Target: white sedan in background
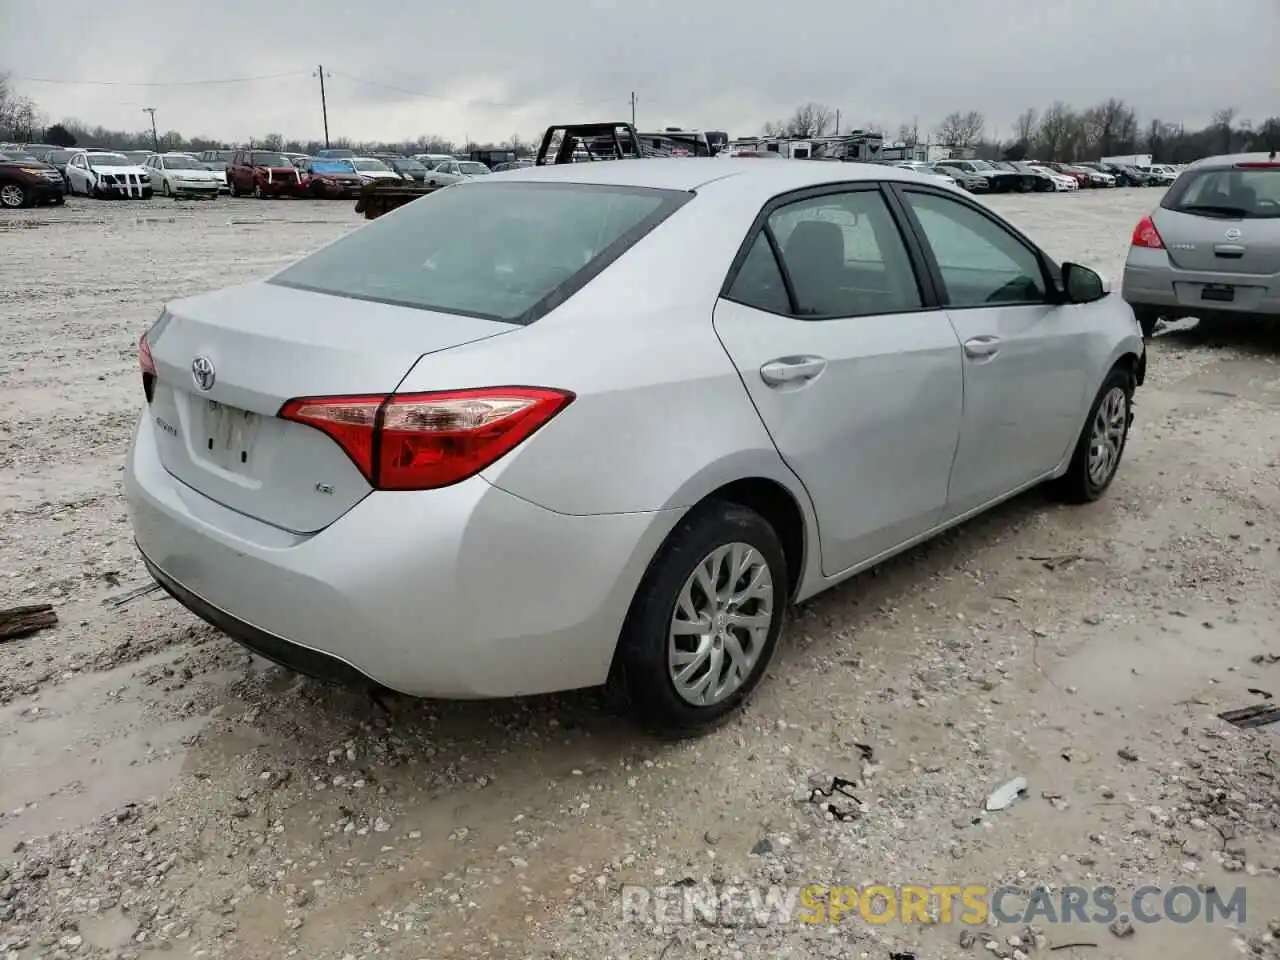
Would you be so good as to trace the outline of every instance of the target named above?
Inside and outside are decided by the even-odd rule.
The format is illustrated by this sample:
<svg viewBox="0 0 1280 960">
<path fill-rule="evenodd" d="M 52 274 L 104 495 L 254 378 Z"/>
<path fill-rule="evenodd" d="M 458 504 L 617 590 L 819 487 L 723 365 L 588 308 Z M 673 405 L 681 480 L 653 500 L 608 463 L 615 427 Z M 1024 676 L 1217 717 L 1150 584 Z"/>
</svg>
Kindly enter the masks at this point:
<svg viewBox="0 0 1280 960">
<path fill-rule="evenodd" d="M 951 186 L 957 186 L 955 178 L 929 163 L 918 161 L 907 161 L 891 161 L 889 165 L 934 177 Z"/>
<path fill-rule="evenodd" d="M 98 199 L 123 198 L 150 199 L 153 193 L 153 185 L 148 171 L 122 154 L 102 151 L 78 151 L 71 156 L 66 164 L 65 175 L 68 185 L 68 194 L 90 196 Z"/>
<path fill-rule="evenodd" d="M 144 165 L 152 179 L 153 187 L 167 197 L 197 196 L 215 200 L 225 185 L 224 174 L 214 170 L 187 154 L 169 153 L 150 156 Z"/>
</svg>

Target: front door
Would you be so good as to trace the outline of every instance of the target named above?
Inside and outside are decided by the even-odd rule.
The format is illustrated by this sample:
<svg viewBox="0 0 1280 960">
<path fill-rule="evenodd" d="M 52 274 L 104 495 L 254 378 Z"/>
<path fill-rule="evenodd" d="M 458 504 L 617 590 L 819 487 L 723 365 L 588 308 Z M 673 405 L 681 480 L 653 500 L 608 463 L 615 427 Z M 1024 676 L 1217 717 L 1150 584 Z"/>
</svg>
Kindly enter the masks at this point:
<svg viewBox="0 0 1280 960">
<path fill-rule="evenodd" d="M 805 485 L 817 512 L 823 572 L 829 577 L 877 556 L 933 528 L 943 510 L 961 422 L 962 368 L 959 343 L 944 311 L 927 308 L 898 225 L 878 185 L 843 186 L 776 198 L 714 313 L 715 326 L 781 456 Z"/>
<path fill-rule="evenodd" d="M 964 422 L 951 480 L 946 518 L 958 517 L 1046 474 L 1060 463 L 1078 436 L 1087 378 L 1087 325 L 1077 319 L 1079 306 L 1055 304 L 1040 252 L 973 202 L 946 192 L 910 186 L 898 190 L 915 221 L 927 254 L 935 261 L 939 291 L 964 352 Z"/>
</svg>

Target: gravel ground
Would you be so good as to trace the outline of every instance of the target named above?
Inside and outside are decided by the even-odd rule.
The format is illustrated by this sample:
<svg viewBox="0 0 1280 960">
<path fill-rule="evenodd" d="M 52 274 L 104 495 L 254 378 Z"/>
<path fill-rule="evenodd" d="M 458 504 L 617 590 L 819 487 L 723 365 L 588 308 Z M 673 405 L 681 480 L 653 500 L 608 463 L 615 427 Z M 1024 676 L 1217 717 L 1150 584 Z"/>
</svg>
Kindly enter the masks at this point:
<svg viewBox="0 0 1280 960">
<path fill-rule="evenodd" d="M 266 666 L 157 593 L 113 603 L 148 580 L 132 548 L 117 479 L 140 401 L 135 342 L 165 300 L 262 275 L 360 224 L 348 202 L 79 203 L 0 216 L 0 432 L 0 606 L 52 601 L 58 627 L 0 647 L 0 959 L 138 957 L 160 949 L 203 958 L 448 958 L 959 957 L 1143 958 L 1280 957 L 1280 726 L 1240 731 L 1215 715 L 1280 692 L 1277 574 L 1280 570 L 1280 344 L 1270 335 L 1178 330 L 1156 337 L 1125 464 L 1106 499 L 1086 508 L 1061 508 L 1034 492 L 795 610 L 770 677 L 738 720 L 703 740 L 673 746 L 649 740 L 600 712 L 591 693 L 500 703 L 377 702 Z M 1024 891 L 1110 884 L 1124 891 L 1146 884 L 1248 892 L 1244 922 L 988 926 L 966 933 L 959 924 L 766 923 L 704 918 L 692 925 L 634 921 L 618 908 L 623 885 L 708 884 L 1010 884 Z M 1057 256 L 1083 260 L 1117 279 L 1132 225 L 1158 197 L 1152 190 L 990 198 Z M 856 782 L 849 820 L 808 799 L 836 775 Z M 1028 779 L 1027 793 L 1005 811 L 983 812 L 986 795 L 1017 774 Z"/>
</svg>

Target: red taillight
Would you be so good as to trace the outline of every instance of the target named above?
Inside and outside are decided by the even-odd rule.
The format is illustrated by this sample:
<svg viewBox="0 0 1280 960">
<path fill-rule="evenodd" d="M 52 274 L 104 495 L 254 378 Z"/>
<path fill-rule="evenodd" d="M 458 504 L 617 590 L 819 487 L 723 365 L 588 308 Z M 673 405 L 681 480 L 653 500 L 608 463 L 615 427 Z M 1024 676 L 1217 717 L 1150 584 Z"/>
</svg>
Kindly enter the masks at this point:
<svg viewBox="0 0 1280 960">
<path fill-rule="evenodd" d="M 1130 245 L 1150 249 L 1165 249 L 1162 239 L 1154 224 L 1152 219 L 1149 215 L 1143 217 L 1134 229 Z"/>
<path fill-rule="evenodd" d="M 140 338 L 138 344 L 138 358 L 141 371 L 145 397 L 148 403 L 152 402 L 157 374 L 146 332 Z"/>
<path fill-rule="evenodd" d="M 279 417 L 316 428 L 336 440 L 374 488 L 385 490 L 423 490 L 448 486 L 479 473 L 520 444 L 572 401 L 575 394 L 560 390 L 530 387 L 493 387 L 428 393 L 304 398 L 291 400 L 282 407 Z"/>
<path fill-rule="evenodd" d="M 1280 168 L 1280 161 L 1273 160 L 1271 161 L 1263 161 L 1241 162 L 1235 164 L 1236 168 L 1241 169 L 1257 169 Z"/>
</svg>

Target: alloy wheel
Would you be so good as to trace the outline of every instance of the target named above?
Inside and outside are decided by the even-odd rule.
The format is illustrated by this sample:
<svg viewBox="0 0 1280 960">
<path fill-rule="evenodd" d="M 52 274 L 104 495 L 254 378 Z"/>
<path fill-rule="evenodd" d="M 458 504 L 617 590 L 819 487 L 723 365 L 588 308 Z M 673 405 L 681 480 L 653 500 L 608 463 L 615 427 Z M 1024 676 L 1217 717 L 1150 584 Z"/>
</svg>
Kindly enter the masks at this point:
<svg viewBox="0 0 1280 960">
<path fill-rule="evenodd" d="M 746 543 L 736 542 L 720 546 L 703 558 L 686 580 L 678 596 L 669 629 L 668 658 L 669 677 L 678 696 L 688 703 L 703 707 L 720 703 L 735 693 L 748 680 L 767 642 L 774 612 L 775 597 L 772 571 L 761 552 Z"/>
<path fill-rule="evenodd" d="M 14 184 L 6 184 L 0 188 L 0 205 L 11 208 L 21 207 L 25 201 L 25 194 L 21 186 Z"/>
<path fill-rule="evenodd" d="M 1128 402 L 1126 392 L 1118 386 L 1109 390 L 1098 405 L 1091 430 L 1087 467 L 1090 482 L 1096 486 L 1102 486 L 1108 482 L 1118 465 L 1128 426 Z"/>
</svg>

